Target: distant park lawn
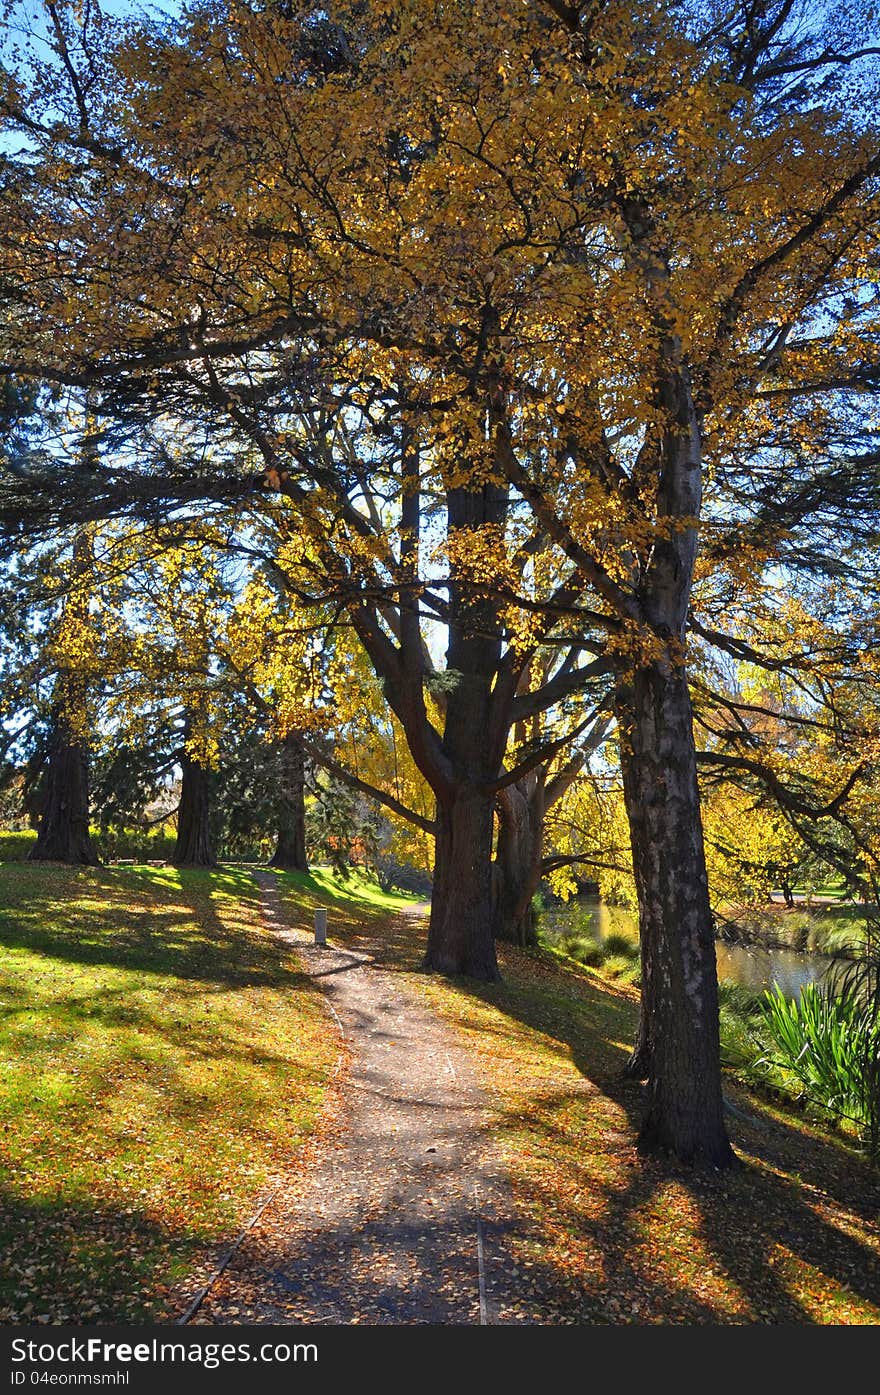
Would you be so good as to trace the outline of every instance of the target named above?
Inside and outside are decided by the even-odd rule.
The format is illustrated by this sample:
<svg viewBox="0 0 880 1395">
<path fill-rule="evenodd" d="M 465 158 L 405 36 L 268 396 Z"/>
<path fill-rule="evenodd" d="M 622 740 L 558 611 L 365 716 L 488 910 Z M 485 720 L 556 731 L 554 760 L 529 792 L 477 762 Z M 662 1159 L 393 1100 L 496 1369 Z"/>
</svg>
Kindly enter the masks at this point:
<svg viewBox="0 0 880 1395">
<path fill-rule="evenodd" d="M 0 1190 L 0 1322 L 88 1322 L 174 1319 L 182 1279 L 240 1226 L 297 1146 L 314 1128 L 339 1045 L 322 1000 L 288 951 L 260 925 L 258 891 L 248 870 L 183 871 L 162 867 L 80 869 L 7 863 L 0 870 L 0 1125 L 3 1141 Z"/>
<path fill-rule="evenodd" d="M 358 868 L 351 869 L 344 875 L 325 867 L 315 867 L 308 874 L 292 872 L 279 876 L 278 885 L 289 923 L 300 928 L 309 928 L 314 910 L 321 906 L 328 910 L 328 933 L 332 939 L 334 924 L 350 930 L 376 916 L 393 916 L 420 906 L 413 894 L 392 889 L 383 889 L 374 878 Z"/>
</svg>

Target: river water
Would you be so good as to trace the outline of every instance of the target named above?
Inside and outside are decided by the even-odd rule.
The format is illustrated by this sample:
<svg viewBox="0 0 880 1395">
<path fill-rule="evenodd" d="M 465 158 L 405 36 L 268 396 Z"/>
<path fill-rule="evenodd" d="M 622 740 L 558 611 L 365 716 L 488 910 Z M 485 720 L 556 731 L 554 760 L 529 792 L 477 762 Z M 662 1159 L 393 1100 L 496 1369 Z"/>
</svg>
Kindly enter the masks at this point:
<svg viewBox="0 0 880 1395">
<path fill-rule="evenodd" d="M 716 955 L 719 979 L 741 985 L 757 992 L 777 985 L 787 997 L 797 998 L 806 985 L 823 983 L 827 978 L 830 982 L 835 961 L 824 955 L 803 953 L 787 949 L 767 949 L 756 946 L 729 945 L 722 942 L 716 942 Z"/>
<path fill-rule="evenodd" d="M 785 949 L 769 949 L 716 942 L 716 953 L 719 979 L 759 992 L 776 985 L 789 997 L 797 997 L 808 983 L 822 983 L 833 971 L 833 961 L 826 956 Z M 593 938 L 602 943 L 611 934 L 621 934 L 637 942 L 637 916 L 624 908 L 607 906 L 596 898 L 583 897 L 575 901 L 548 907 L 541 912 L 539 923 L 547 938 L 552 940 L 567 934 Z"/>
</svg>

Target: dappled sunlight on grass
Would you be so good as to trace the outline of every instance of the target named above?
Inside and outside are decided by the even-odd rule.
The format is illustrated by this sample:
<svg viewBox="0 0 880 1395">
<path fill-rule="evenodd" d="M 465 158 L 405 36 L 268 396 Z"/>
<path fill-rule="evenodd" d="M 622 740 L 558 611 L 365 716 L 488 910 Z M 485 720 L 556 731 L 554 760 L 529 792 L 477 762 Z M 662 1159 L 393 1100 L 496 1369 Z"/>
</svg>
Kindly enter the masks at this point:
<svg viewBox="0 0 880 1395">
<path fill-rule="evenodd" d="M 278 888 L 286 916 L 293 927 L 308 932 L 312 932 L 315 909 L 324 908 L 328 913 L 327 933 L 329 942 L 343 944 L 349 949 L 368 953 L 385 963 L 412 969 L 417 968 L 424 954 L 426 932 L 422 919 L 411 914 L 424 904 L 407 893 L 383 891 L 373 879 L 354 869 L 346 879 L 326 868 L 317 868 L 307 874 L 292 872 L 276 872 Z"/>
<path fill-rule="evenodd" d="M 102 869 L 0 868 L 0 1031 L 4 1052 L 0 1091 L 7 1163 L 0 1179 L 0 1243 L 9 1255 L 0 1271 L 0 1317 L 95 1322 L 169 1316 L 162 1295 L 217 1240 L 231 1234 L 315 1123 L 338 1044 L 319 995 L 286 948 L 261 926 L 259 891 L 248 867 L 199 872 L 162 867 Z M 491 1124 L 513 1184 L 523 1225 L 510 1240 L 524 1285 L 535 1288 L 534 1321 L 553 1323 L 880 1323 L 880 1184 L 849 1148 L 776 1102 L 727 1087 L 737 1110 L 730 1129 L 744 1168 L 734 1173 L 693 1174 L 636 1153 L 642 1087 L 620 1079 L 636 1023 L 637 992 L 559 956 L 500 947 L 504 982 L 487 986 L 419 973 L 426 929 L 413 898 L 385 892 L 359 873 L 345 881 L 322 869 L 312 874 L 275 874 L 289 923 L 310 931 L 316 907 L 328 909 L 330 942 L 369 952 L 424 995 L 470 1046 L 494 1107 Z"/>
<path fill-rule="evenodd" d="M 293 895 L 303 908 L 312 908 L 337 904 L 347 915 L 362 910 L 365 915 L 394 914 L 418 904 L 418 900 L 408 893 L 392 890 L 383 890 L 375 879 L 356 867 L 345 876 L 326 867 L 316 867 L 305 873 L 265 869 L 277 876 L 281 893 Z"/>
<path fill-rule="evenodd" d="M 5 1155 L 0 1244 L 9 1254 L 0 1275 L 0 1311 L 7 1321 L 49 1311 L 53 1321 L 141 1317 L 162 1311 L 161 1289 L 190 1254 L 234 1230 L 272 1174 L 314 1126 L 337 1049 L 323 1002 L 290 953 L 261 926 L 258 891 L 248 871 L 181 871 L 171 868 L 82 869 L 5 866 L 0 873 L 0 1021 L 4 1061 L 0 1089 Z M 51 1224 L 51 1217 L 83 1216 L 93 1205 L 107 1224 L 82 1228 Z M 46 1267 L 57 1273 L 47 1297 Z M 134 1226 L 141 1239 L 120 1241 Z"/>
</svg>

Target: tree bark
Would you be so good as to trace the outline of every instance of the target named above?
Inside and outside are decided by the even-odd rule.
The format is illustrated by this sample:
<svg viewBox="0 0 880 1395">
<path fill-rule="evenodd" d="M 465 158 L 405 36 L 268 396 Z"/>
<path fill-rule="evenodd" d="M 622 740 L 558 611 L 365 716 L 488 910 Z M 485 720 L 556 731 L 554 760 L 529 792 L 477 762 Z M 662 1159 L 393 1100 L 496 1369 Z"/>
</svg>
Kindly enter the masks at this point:
<svg viewBox="0 0 880 1395">
<path fill-rule="evenodd" d="M 539 771 L 500 791 L 495 799 L 498 824 L 495 861 L 493 865 L 493 938 L 525 947 L 537 944 L 537 930 L 532 901 L 540 883 L 544 820 L 544 771 Z"/>
<path fill-rule="evenodd" d="M 45 790 L 37 840 L 29 855 L 32 861 L 56 861 L 72 865 L 100 865 L 90 836 L 88 747 L 83 732 L 87 718 L 87 683 L 83 674 L 60 668 L 55 683 Z M 64 622 L 72 622 L 86 630 L 89 625 L 89 596 L 92 577 L 90 540 L 86 530 L 78 528 L 73 541 L 69 585 L 63 604 Z M 88 463 L 92 440 L 87 432 L 82 443 L 83 463 Z"/>
<path fill-rule="evenodd" d="M 642 1026 L 637 1047 L 648 1075 L 647 1106 L 639 1139 L 643 1149 L 671 1153 L 682 1162 L 727 1167 L 734 1161 L 723 1120 L 715 949 L 703 847 L 690 700 L 684 665 L 659 661 L 638 670 L 617 694 L 625 800 L 631 831 L 634 875 L 638 894 L 642 948 Z"/>
<path fill-rule="evenodd" d="M 499 980 L 492 928 L 491 865 L 493 821 L 493 797 L 478 790 L 460 787 L 448 808 L 438 805 L 436 819 L 435 862 L 428 941 L 424 964 L 426 968 L 446 975 L 464 975 L 487 981 Z"/>
<path fill-rule="evenodd" d="M 208 867 L 217 865 L 209 827 L 210 801 L 208 773 L 204 767 L 192 759 L 184 752 L 181 757 L 182 782 L 177 824 L 177 839 L 172 860 L 175 866 Z"/>
<path fill-rule="evenodd" d="M 491 982 L 499 978 L 492 928 L 492 844 L 494 798 L 491 787 L 502 762 L 509 724 L 500 724 L 492 693 L 501 647 L 497 601 L 477 593 L 457 562 L 452 564 L 449 588 L 447 675 L 452 681 L 446 694 L 442 748 L 443 776 L 434 786 L 437 803 L 437 831 L 435 841 L 435 877 L 425 967 L 445 974 L 462 974 Z M 478 491 L 451 487 L 446 494 L 450 536 L 467 534 L 488 524 L 500 526 L 506 516 L 507 491 L 489 483 Z"/>
<path fill-rule="evenodd" d="M 507 940 L 524 947 L 537 944 L 537 926 L 533 903 L 543 872 L 543 850 L 546 815 L 555 803 L 565 795 L 582 770 L 590 752 L 595 751 L 603 740 L 612 720 L 609 711 L 598 714 L 589 732 L 564 765 L 548 778 L 548 766 L 539 766 L 510 786 L 503 787 L 496 796 L 498 823 L 496 858 L 493 868 L 494 932 L 496 939 Z"/>
<path fill-rule="evenodd" d="M 305 801 L 305 759 L 302 736 L 297 732 L 289 732 L 283 739 L 280 750 L 282 791 L 278 825 L 277 843 L 270 865 L 279 868 L 308 872 L 309 867 L 306 848 Z"/>
<path fill-rule="evenodd" d="M 29 861 L 53 861 L 74 865 L 98 866 L 99 862 L 89 832 L 88 757 L 84 743 L 72 735 L 68 720 L 58 706 L 54 712 L 44 799 L 37 839 L 29 854 Z"/>
<path fill-rule="evenodd" d="M 651 1065 L 651 1058 L 647 1025 L 646 1003 L 650 992 L 649 981 L 652 966 L 644 951 L 644 940 L 641 951 L 641 1001 L 638 1027 L 632 1051 L 624 1068 L 623 1074 L 627 1078 L 645 1082 L 650 1075 Z"/>
</svg>

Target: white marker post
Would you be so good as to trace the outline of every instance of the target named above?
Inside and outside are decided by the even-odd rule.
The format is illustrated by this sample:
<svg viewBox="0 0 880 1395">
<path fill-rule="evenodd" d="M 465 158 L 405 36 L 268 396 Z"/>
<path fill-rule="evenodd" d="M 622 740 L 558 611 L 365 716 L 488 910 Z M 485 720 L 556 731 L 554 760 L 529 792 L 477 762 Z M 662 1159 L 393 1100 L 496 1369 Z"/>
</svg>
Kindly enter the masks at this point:
<svg viewBox="0 0 880 1395">
<path fill-rule="evenodd" d="M 327 940 L 327 909 L 316 909 L 314 919 L 314 940 L 316 946 L 326 946 Z"/>
</svg>

